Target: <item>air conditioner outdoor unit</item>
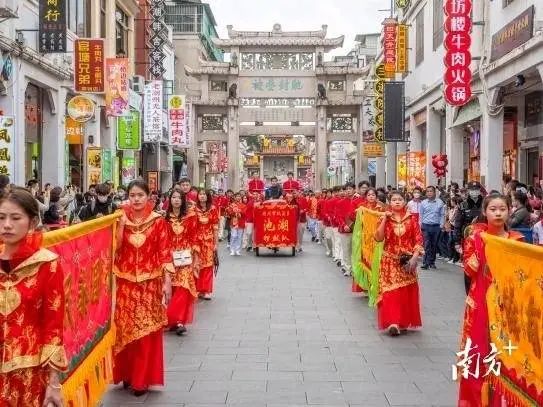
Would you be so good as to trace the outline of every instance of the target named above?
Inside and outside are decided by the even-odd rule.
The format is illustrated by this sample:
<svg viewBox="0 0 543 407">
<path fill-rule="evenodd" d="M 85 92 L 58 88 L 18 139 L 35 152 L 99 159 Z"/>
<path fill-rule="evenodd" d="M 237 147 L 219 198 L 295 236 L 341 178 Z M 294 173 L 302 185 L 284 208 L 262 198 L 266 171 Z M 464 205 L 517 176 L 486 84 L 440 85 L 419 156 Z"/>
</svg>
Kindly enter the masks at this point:
<svg viewBox="0 0 543 407">
<path fill-rule="evenodd" d="M 139 75 L 134 75 L 130 80 L 130 86 L 132 90 L 137 93 L 142 94 L 144 93 L 145 81 L 144 77 Z"/>
<path fill-rule="evenodd" d="M 0 18 L 16 18 L 18 17 L 17 10 L 18 12 L 17 0 L 0 0 Z"/>
</svg>

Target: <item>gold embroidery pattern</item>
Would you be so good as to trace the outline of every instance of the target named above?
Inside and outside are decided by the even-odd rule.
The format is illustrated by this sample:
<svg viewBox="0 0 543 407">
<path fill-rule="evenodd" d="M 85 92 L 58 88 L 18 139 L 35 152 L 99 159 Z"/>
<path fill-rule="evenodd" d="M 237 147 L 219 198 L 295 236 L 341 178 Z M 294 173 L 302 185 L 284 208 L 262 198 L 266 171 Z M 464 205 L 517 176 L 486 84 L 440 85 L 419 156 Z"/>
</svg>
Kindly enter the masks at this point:
<svg viewBox="0 0 543 407">
<path fill-rule="evenodd" d="M 188 290 L 194 297 L 198 297 L 198 293 L 196 289 L 195 279 L 192 266 L 188 266 L 180 267 L 176 268 L 176 272 L 172 277 L 172 286 L 177 287 L 182 287 Z"/>
</svg>

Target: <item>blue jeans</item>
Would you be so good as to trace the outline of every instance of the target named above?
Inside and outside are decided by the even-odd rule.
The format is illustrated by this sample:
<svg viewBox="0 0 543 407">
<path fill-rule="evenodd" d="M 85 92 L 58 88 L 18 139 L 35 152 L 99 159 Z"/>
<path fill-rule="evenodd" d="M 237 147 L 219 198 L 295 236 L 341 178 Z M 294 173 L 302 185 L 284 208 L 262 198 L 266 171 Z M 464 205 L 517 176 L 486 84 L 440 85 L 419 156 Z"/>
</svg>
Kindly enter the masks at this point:
<svg viewBox="0 0 543 407">
<path fill-rule="evenodd" d="M 423 233 L 424 241 L 424 247 L 425 253 L 423 259 L 423 266 L 430 266 L 435 264 L 437 249 L 438 240 L 440 235 L 441 229 L 439 224 L 422 224 L 421 228 Z"/>
<path fill-rule="evenodd" d="M 241 251 L 244 231 L 244 229 L 240 228 L 232 228 L 231 231 L 230 248 L 231 252 L 232 252 L 236 253 Z"/>
</svg>

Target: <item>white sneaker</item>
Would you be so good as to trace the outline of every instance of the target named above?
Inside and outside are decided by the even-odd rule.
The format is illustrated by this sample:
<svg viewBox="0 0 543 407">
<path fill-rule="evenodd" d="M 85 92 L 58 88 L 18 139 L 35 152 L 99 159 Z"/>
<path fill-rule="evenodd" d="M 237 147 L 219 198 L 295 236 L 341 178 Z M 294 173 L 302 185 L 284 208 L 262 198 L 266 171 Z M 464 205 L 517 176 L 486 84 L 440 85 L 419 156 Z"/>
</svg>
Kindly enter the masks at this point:
<svg viewBox="0 0 543 407">
<path fill-rule="evenodd" d="M 454 264 L 455 263 L 452 259 L 448 261 L 447 260 L 447 264 Z"/>
<path fill-rule="evenodd" d="M 234 256 L 235 254 L 232 250 L 230 253 L 231 256 Z"/>
<path fill-rule="evenodd" d="M 240 251 L 238 251 L 234 254 L 237 256 L 241 256 L 241 255 Z"/>
<path fill-rule="evenodd" d="M 345 270 L 343 274 L 343 275 L 347 277 L 350 276 L 351 276 L 351 271 L 347 270 Z"/>
<path fill-rule="evenodd" d="M 327 258 L 328 257 L 332 254 L 328 251 L 326 253 Z"/>
</svg>

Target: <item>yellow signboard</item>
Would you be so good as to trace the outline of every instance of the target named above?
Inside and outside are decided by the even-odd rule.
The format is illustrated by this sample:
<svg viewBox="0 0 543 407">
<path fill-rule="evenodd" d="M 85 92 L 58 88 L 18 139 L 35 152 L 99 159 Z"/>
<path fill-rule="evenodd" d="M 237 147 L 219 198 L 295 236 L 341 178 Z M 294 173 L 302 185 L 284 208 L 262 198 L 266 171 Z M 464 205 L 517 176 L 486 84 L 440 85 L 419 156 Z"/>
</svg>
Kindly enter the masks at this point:
<svg viewBox="0 0 543 407">
<path fill-rule="evenodd" d="M 364 143 L 363 146 L 363 156 L 368 158 L 383 157 L 385 152 L 384 151 L 384 144 L 380 143 Z"/>
<path fill-rule="evenodd" d="M 408 69 L 408 55 L 407 51 L 408 43 L 408 26 L 404 24 L 398 24 L 397 44 L 397 48 L 396 59 L 397 64 L 396 71 L 400 73 L 405 73 Z"/>
</svg>

